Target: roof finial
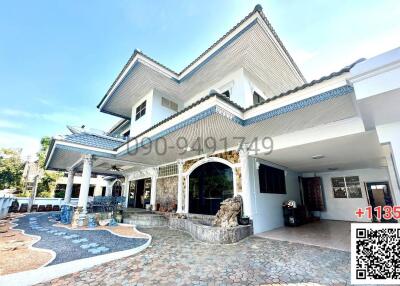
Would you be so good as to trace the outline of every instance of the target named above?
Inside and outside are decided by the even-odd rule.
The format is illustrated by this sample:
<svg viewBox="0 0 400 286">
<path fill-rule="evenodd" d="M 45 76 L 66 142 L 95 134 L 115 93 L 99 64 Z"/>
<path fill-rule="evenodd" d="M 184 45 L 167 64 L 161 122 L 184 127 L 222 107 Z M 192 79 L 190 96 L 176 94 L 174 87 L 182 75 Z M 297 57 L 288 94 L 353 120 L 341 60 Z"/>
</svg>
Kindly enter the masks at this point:
<svg viewBox="0 0 400 286">
<path fill-rule="evenodd" d="M 254 9 L 254 11 L 262 12 L 263 8 L 262 8 L 261 4 L 257 4 Z"/>
</svg>

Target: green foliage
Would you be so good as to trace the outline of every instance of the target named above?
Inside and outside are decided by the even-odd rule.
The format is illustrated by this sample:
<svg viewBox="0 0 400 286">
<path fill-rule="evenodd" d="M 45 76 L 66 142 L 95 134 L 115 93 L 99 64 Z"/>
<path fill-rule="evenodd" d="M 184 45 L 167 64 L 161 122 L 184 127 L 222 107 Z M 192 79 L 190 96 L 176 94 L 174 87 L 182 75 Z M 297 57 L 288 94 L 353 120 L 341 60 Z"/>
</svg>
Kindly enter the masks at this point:
<svg viewBox="0 0 400 286">
<path fill-rule="evenodd" d="M 61 177 L 63 173 L 61 172 L 49 171 L 45 171 L 38 184 L 37 190 L 36 197 L 54 197 L 55 193 L 56 185 L 57 180 Z M 51 142 L 51 137 L 45 136 L 40 141 L 41 145 L 41 149 L 37 154 L 40 168 L 43 169 L 45 168 L 45 161 L 48 150 Z"/>
<path fill-rule="evenodd" d="M 20 188 L 24 165 L 24 164 L 21 158 L 21 154 L 20 150 L 16 150 L 4 148 L 0 149 L 0 189 L 15 188 Z"/>
<path fill-rule="evenodd" d="M 45 161 L 48 150 L 50 145 L 51 139 L 50 137 L 46 136 L 42 138 L 40 142 L 41 144 L 41 148 L 39 152 L 37 154 L 39 162 L 39 167 L 43 169 L 45 168 Z"/>
<path fill-rule="evenodd" d="M 49 171 L 45 171 L 44 174 L 40 180 L 38 184 L 37 190 L 36 197 L 47 197 L 49 198 L 54 197 L 54 192 L 56 188 L 56 183 L 61 174 L 60 172 Z"/>
</svg>

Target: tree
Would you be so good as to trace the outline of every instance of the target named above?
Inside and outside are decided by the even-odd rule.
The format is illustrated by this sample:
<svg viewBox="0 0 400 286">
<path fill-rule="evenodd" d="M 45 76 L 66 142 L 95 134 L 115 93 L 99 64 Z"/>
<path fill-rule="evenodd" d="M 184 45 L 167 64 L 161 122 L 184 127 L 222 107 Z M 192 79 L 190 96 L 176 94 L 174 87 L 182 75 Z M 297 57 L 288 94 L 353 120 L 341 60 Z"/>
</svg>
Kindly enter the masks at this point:
<svg viewBox="0 0 400 286">
<path fill-rule="evenodd" d="M 39 162 L 39 167 L 43 169 L 45 168 L 45 161 L 50 144 L 51 140 L 51 138 L 47 136 L 43 137 L 42 136 L 41 142 L 40 140 L 41 146 L 40 150 L 37 154 Z"/>
<path fill-rule="evenodd" d="M 23 172 L 24 164 L 21 158 L 21 150 L 17 150 L 2 148 L 0 151 L 0 189 L 13 188 L 19 188 L 21 185 L 21 181 Z"/>
<path fill-rule="evenodd" d="M 57 185 L 56 182 L 63 174 L 62 172 L 50 171 L 44 171 L 42 176 L 39 181 L 37 189 L 36 197 L 54 197 L 54 193 Z M 41 150 L 37 153 L 38 159 L 39 168 L 44 169 L 45 167 L 45 161 L 50 144 L 52 138 L 45 136 L 40 140 L 41 146 Z"/>
</svg>

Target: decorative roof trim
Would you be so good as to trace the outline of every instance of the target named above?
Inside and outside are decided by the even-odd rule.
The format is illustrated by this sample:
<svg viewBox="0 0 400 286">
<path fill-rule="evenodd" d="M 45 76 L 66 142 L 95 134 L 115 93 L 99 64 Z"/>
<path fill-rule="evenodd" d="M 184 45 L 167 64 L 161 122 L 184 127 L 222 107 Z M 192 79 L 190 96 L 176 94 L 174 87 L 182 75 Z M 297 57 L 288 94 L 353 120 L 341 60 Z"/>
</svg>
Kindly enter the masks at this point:
<svg viewBox="0 0 400 286">
<path fill-rule="evenodd" d="M 354 66 L 361 62 L 365 60 L 365 58 L 362 58 L 358 60 L 347 66 L 336 72 L 334 72 L 326 76 L 324 76 L 318 79 L 294 88 L 280 94 L 267 99 L 264 101 L 257 104 L 252 105 L 246 108 L 245 111 L 252 109 L 258 106 L 263 105 L 282 97 L 295 93 L 299 91 L 323 82 L 339 76 L 345 73 L 350 71 Z"/>
<path fill-rule="evenodd" d="M 244 127 L 278 116 L 302 109 L 315 104 L 341 96 L 346 95 L 354 91 L 353 87 L 349 85 L 345 85 L 340 87 L 321 93 L 299 101 L 272 110 L 247 119 L 240 118 L 227 110 L 216 105 L 202 111 L 197 114 L 182 121 L 143 140 L 140 142 L 137 141 L 138 138 L 151 130 L 146 131 L 129 141 L 126 145 L 126 150 L 120 152 L 115 156 L 119 157 L 134 151 L 143 146 L 158 139 L 166 136 L 171 133 L 195 123 L 214 114 L 219 114 L 225 117 L 239 125 Z M 135 139 L 136 144 L 133 146 L 129 146 L 129 143 Z M 214 94 L 215 97 L 221 98 L 219 94 Z M 152 127 L 153 129 L 162 124 L 162 123 Z M 164 123 L 172 118 L 164 121 Z M 117 148 L 123 147 L 121 146 Z"/>
<path fill-rule="evenodd" d="M 112 133 L 122 126 L 128 122 L 130 121 L 127 119 L 121 119 L 113 125 L 107 132 L 108 134 Z"/>
</svg>

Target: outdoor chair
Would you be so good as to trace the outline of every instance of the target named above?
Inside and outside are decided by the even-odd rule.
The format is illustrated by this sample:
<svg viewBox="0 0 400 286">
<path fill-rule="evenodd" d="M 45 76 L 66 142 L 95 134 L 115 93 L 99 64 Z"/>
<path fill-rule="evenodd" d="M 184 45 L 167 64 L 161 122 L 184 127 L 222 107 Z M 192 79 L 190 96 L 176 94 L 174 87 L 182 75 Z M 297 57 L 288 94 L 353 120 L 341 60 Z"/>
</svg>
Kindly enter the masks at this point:
<svg viewBox="0 0 400 286">
<path fill-rule="evenodd" d="M 37 204 L 33 204 L 31 208 L 31 212 L 37 212 L 38 210 L 38 205 Z"/>
<path fill-rule="evenodd" d="M 53 206 L 52 210 L 55 211 L 60 211 L 60 206 L 58 205 L 53 205 Z"/>
<path fill-rule="evenodd" d="M 47 212 L 52 211 L 52 206 L 53 205 L 49 204 L 45 206 L 45 211 Z"/>
<path fill-rule="evenodd" d="M 39 205 L 38 208 L 38 212 L 44 212 L 45 210 L 45 206 L 43 205 Z"/>
<path fill-rule="evenodd" d="M 27 212 L 28 210 L 28 204 L 21 204 L 19 211 L 21 213 Z"/>
</svg>

